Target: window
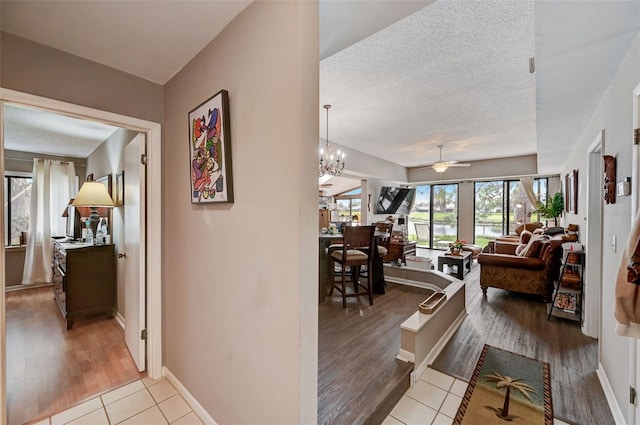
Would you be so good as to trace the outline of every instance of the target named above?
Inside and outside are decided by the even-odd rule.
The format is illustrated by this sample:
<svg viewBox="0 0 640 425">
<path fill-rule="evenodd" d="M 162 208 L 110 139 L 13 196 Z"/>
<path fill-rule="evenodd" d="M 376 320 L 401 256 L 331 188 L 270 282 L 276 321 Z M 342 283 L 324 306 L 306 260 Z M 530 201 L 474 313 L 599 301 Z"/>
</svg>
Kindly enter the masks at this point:
<svg viewBox="0 0 640 425">
<path fill-rule="evenodd" d="M 28 174 L 14 173 L 7 173 L 4 178 L 5 203 L 4 207 L 5 223 L 5 246 L 19 246 L 21 241 L 21 233 L 27 231 L 28 227 L 30 211 L 31 193 L 32 179 Z"/>
<path fill-rule="evenodd" d="M 509 233 L 515 233 L 515 229 L 521 224 L 541 220 L 539 214 L 535 213 L 535 208 L 528 199 L 518 180 L 475 182 L 475 212 L 474 235 L 474 245 L 486 246 L 489 241 L 494 239 L 498 236 Z M 533 188 L 537 198 L 541 203 L 546 203 L 548 188 L 548 178 L 543 178 L 534 179 Z"/>
<path fill-rule="evenodd" d="M 361 188 L 357 188 L 343 194 L 336 196 L 336 204 L 340 221 L 350 221 L 354 216 L 358 217 L 357 221 L 360 221 L 361 213 Z"/>
<path fill-rule="evenodd" d="M 409 215 L 409 225 L 407 230 L 410 239 L 417 240 L 421 247 L 438 248 L 448 248 L 448 244 L 458 238 L 458 184 L 436 184 L 417 186 L 415 200 L 412 211 Z"/>
</svg>

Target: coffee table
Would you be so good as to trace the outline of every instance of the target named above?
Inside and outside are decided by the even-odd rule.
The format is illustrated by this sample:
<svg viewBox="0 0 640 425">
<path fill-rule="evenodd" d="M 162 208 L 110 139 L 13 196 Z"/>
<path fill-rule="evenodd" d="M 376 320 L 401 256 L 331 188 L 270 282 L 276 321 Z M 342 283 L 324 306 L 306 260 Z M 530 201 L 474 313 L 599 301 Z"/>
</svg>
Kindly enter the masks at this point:
<svg viewBox="0 0 640 425">
<path fill-rule="evenodd" d="M 456 277 L 461 280 L 464 278 L 464 274 L 470 272 L 471 268 L 471 264 L 472 256 L 471 252 L 466 251 L 462 251 L 459 255 L 453 255 L 446 253 L 441 254 L 438 258 L 438 270 L 443 272 L 443 267 L 445 264 L 449 266 L 456 266 L 456 273 L 451 273 Z"/>
</svg>

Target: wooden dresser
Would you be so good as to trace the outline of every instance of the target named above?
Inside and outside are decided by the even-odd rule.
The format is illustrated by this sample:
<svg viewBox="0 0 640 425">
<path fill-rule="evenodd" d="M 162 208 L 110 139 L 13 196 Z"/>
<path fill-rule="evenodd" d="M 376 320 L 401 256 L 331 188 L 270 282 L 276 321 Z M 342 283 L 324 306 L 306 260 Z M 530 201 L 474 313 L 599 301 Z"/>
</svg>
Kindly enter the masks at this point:
<svg viewBox="0 0 640 425">
<path fill-rule="evenodd" d="M 106 313 L 109 318 L 113 317 L 115 305 L 116 287 L 116 273 L 115 248 L 114 244 L 104 245 L 91 245 L 84 243 L 71 243 L 54 239 L 53 260 L 52 259 L 54 297 L 66 322 L 66 330 L 71 329 L 75 318 L 96 313 Z"/>
<path fill-rule="evenodd" d="M 416 249 L 417 241 L 407 241 L 409 240 L 401 241 L 392 239 L 389 244 L 388 253 L 383 259 L 385 262 L 401 260 L 404 264 L 406 255 L 416 255 Z"/>
</svg>

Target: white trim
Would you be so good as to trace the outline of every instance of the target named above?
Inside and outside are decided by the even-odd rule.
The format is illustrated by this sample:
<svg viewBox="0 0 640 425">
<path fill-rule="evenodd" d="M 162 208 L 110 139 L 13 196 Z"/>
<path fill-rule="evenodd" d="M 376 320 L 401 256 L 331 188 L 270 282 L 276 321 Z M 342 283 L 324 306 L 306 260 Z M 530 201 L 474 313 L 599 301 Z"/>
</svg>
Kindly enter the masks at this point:
<svg viewBox="0 0 640 425">
<path fill-rule="evenodd" d="M 163 376 L 172 384 L 202 422 L 207 425 L 217 425 L 217 423 L 202 406 L 189 392 L 168 368 L 163 367 Z"/>
<path fill-rule="evenodd" d="M 638 183 L 640 180 L 640 146 L 633 144 L 632 151 L 632 200 L 631 198 L 632 210 L 631 219 L 632 221 L 631 226 L 633 226 L 633 221 L 637 214 L 640 207 L 640 187 Z M 630 385 L 637 390 L 640 385 L 640 367 L 638 363 L 640 359 L 639 353 L 640 349 L 640 340 L 632 339 L 630 342 L 629 354 L 630 352 L 629 367 Z M 632 130 L 636 128 L 640 128 L 640 82 L 634 89 L 632 94 L 633 114 L 632 118 L 633 122 Z M 640 415 L 640 404 L 636 402 L 636 405 L 629 405 L 629 417 L 630 423 L 635 423 Z"/>
<path fill-rule="evenodd" d="M 150 378 L 157 379 L 162 376 L 162 306 L 161 301 L 162 279 L 161 265 L 162 239 L 161 213 L 162 209 L 162 185 L 161 162 L 162 150 L 161 125 L 158 123 L 78 105 L 24 93 L 0 87 L 0 100 L 55 112 L 70 116 L 96 121 L 145 133 L 147 138 L 147 246 L 147 330 L 148 334 L 147 347 L 147 373 Z M 2 330 L 0 355 L 2 359 L 0 367 L 4 372 L 5 352 L 5 305 L 2 297 L 0 304 L 0 318 Z M 6 383 L 2 374 L 2 392 L 0 396 L 5 396 Z M 4 171 L 4 161 L 0 161 L 0 170 Z M 4 259 L 4 247 L 0 253 Z M 4 149 L 0 144 L 0 151 Z M 0 235 L 5 231 L 1 230 Z"/>
<path fill-rule="evenodd" d="M 126 325 L 124 317 L 121 315 L 119 311 L 115 311 L 114 318 L 116 321 L 121 327 L 124 331 Z"/>
<path fill-rule="evenodd" d="M 466 309 L 464 309 L 445 332 L 422 362 L 414 370 L 411 374 L 411 385 L 413 386 L 416 381 L 424 373 L 427 368 L 437 357 L 449 341 L 460 326 L 467 315 Z"/>
<path fill-rule="evenodd" d="M 405 350 L 401 348 L 399 351 L 399 354 L 395 357 L 399 360 L 410 363 L 415 363 L 415 354 L 409 351 Z"/>
<path fill-rule="evenodd" d="M 587 159 L 588 163 L 586 192 L 587 198 L 585 205 L 586 211 L 585 218 L 585 246 L 587 257 L 585 272 L 584 302 L 584 308 L 582 332 L 586 335 L 600 340 L 600 318 L 602 309 L 601 305 L 602 277 L 602 250 L 603 244 L 602 235 L 603 223 L 602 225 L 603 209 L 601 196 L 602 170 L 602 157 L 605 145 L 605 132 L 603 128 L 593 141 L 587 150 Z M 587 221 L 586 217 L 592 218 Z"/>
<path fill-rule="evenodd" d="M 5 308 L 6 303 L 5 298 L 5 291 L 0 291 L 0 400 L 6 400 L 6 354 L 6 331 Z M 4 132 L 4 103 L 0 100 L 0 170 L 4 171 L 4 140 L 3 136 Z M 4 224 L 0 229 L 0 235 L 3 242 L 0 246 L 0 270 L 2 270 L 1 277 L 2 287 L 6 288 L 5 275 L 5 258 L 4 235 Z M 0 423 L 6 423 L 7 415 L 6 402 L 0 403 Z M 0 199 L 4 199 L 4 184 L 0 186 Z M 4 223 L 4 207 L 0 211 L 0 222 Z"/>
<path fill-rule="evenodd" d="M 599 379 L 610 409 L 615 421 L 615 425 L 627 425 L 624 416 L 620 407 L 617 402 L 615 395 L 612 388 L 602 364 L 599 361 L 596 373 Z"/>
</svg>

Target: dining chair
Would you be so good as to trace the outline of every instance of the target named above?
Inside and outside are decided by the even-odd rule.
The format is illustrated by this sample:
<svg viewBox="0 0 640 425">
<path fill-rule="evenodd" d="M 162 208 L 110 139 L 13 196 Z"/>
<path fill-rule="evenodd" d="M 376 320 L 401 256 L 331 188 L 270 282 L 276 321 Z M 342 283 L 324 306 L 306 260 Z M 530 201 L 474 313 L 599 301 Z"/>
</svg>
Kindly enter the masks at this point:
<svg viewBox="0 0 640 425">
<path fill-rule="evenodd" d="M 373 305 L 372 290 L 372 273 L 368 272 L 364 278 L 367 285 L 360 283 L 360 268 L 365 265 L 368 271 L 372 269 L 373 260 L 373 256 L 369 254 L 370 247 L 375 246 L 374 236 L 375 226 L 346 226 L 344 230 L 343 245 L 342 249 L 333 250 L 330 254 L 331 265 L 330 272 L 331 288 L 328 295 L 333 295 L 333 290 L 336 289 L 341 292 L 343 308 L 346 308 L 346 297 L 355 297 L 367 295 L 369 299 L 369 304 Z M 346 268 L 351 268 L 351 280 L 354 291 L 351 293 L 347 293 L 347 277 Z M 335 269 L 336 264 L 341 265 L 340 280 L 336 282 Z"/>
<path fill-rule="evenodd" d="M 389 245 L 391 240 L 392 231 L 393 227 L 393 223 L 385 222 L 374 222 L 375 230 L 374 235 L 376 239 L 378 255 L 383 258 L 388 254 Z"/>
</svg>

